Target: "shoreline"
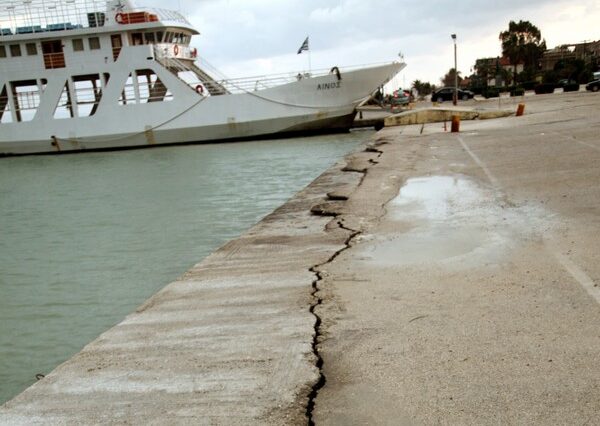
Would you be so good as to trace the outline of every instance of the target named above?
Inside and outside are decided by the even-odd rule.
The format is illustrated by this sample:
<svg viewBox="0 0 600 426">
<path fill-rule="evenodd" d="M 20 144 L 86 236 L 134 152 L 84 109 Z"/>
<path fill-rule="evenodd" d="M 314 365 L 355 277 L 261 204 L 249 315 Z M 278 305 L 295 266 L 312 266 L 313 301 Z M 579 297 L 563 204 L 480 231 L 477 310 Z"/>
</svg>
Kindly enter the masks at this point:
<svg viewBox="0 0 600 426">
<path fill-rule="evenodd" d="M 1 422 L 21 424 L 32 422 L 57 423 L 71 422 L 92 423 L 104 421 L 107 407 L 111 407 L 110 421 L 124 421 L 134 418 L 173 419 L 212 419 L 216 422 L 258 421 L 272 423 L 301 423 L 305 417 L 310 393 L 319 376 L 314 349 L 315 317 L 312 312 L 316 275 L 311 269 L 325 262 L 346 243 L 346 232 L 328 227 L 331 217 L 312 215 L 311 208 L 327 199 L 327 193 L 341 186 L 357 185 L 358 174 L 341 172 L 344 162 L 339 161 L 286 203 L 272 212 L 238 238 L 227 243 L 158 292 L 117 325 L 103 333 L 73 357 L 56 368 L 44 378 L 0 407 Z M 204 404 L 196 404 L 198 395 L 214 395 Z"/>
<path fill-rule="evenodd" d="M 546 424 L 585 420 L 600 415 L 594 396 L 600 385 L 596 356 L 600 354 L 598 268 L 597 213 L 600 209 L 598 124 L 592 121 L 600 99 L 589 93 L 544 95 L 529 100 L 525 117 L 463 122 L 461 134 L 446 133 L 441 123 L 385 128 L 241 236 L 218 249 L 38 383 L 0 408 L 0 417 L 8 423 L 108 423 L 152 419 L 151 423 L 186 422 L 229 424 L 439 423 L 480 424 L 494 421 Z"/>
</svg>

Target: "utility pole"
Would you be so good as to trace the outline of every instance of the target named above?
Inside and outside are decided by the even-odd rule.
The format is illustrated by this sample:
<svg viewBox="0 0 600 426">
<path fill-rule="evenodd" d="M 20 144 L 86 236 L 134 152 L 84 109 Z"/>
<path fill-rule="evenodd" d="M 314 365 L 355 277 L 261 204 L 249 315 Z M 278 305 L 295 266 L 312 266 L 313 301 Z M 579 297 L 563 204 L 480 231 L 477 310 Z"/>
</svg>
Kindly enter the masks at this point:
<svg viewBox="0 0 600 426">
<path fill-rule="evenodd" d="M 453 105 L 455 106 L 457 105 L 458 95 L 458 80 L 457 59 L 457 51 L 456 38 L 456 34 L 452 34 L 451 36 L 453 40 L 454 44 L 454 61 L 455 79 L 455 83 L 453 99 Z"/>
</svg>

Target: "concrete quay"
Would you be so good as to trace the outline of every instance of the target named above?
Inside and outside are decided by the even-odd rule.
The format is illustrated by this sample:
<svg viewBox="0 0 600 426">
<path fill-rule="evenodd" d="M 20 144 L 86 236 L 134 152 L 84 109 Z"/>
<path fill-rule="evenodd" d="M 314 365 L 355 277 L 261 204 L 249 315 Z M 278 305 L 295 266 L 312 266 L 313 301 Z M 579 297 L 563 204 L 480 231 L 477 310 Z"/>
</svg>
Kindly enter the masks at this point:
<svg viewBox="0 0 600 426">
<path fill-rule="evenodd" d="M 526 116 L 462 122 L 460 134 L 445 133 L 443 123 L 384 128 L 362 149 L 350 155 L 238 239 L 227 244 L 148 300 L 143 306 L 33 386 L 0 408 L 0 424 L 389 424 L 596 424 L 600 414 L 600 220 L 600 145 L 600 95 L 582 92 L 527 97 Z M 499 108 L 498 102 L 468 101 L 479 108 Z M 501 108 L 515 108 L 519 100 L 505 100 Z"/>
</svg>

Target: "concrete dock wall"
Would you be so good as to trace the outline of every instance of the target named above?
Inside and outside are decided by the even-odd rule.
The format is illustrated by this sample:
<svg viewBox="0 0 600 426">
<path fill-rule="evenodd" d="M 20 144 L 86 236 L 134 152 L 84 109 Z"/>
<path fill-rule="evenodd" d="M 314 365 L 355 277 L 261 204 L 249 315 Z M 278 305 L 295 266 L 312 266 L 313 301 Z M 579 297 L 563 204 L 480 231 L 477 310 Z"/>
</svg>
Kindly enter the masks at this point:
<svg viewBox="0 0 600 426">
<path fill-rule="evenodd" d="M 327 199 L 326 194 L 336 188 L 357 186 L 361 175 L 353 172 L 341 172 L 344 162 L 338 164 L 239 238 L 225 245 L 155 295 L 122 322 L 102 335 L 46 377 L 0 408 L 0 424 L 87 424 L 110 423 L 166 424 L 179 423 L 206 424 L 300 424 L 306 423 L 309 398 L 320 379 L 315 350 L 317 317 L 311 312 L 319 301 L 315 294 L 315 283 L 319 278 L 312 268 L 326 262 L 345 246 L 349 232 L 330 224 L 332 217 L 312 215 L 311 208 Z"/>
</svg>

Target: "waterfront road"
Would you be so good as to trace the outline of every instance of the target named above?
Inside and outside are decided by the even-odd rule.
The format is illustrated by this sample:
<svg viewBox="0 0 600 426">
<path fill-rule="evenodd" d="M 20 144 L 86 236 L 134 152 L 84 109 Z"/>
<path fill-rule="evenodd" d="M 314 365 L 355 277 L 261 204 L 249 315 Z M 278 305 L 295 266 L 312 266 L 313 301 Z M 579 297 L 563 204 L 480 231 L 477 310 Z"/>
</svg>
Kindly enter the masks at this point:
<svg viewBox="0 0 600 426">
<path fill-rule="evenodd" d="M 445 132 L 443 123 L 387 128 L 376 134 L 369 143 L 327 171 L 312 184 L 243 235 L 215 252 L 35 385 L 0 408 L 0 424 L 315 424 L 319 425 L 408 424 L 597 424 L 600 417 L 600 158 L 600 95 L 585 92 L 525 97 L 526 116 L 461 123 L 461 134 Z M 467 106 L 516 109 L 517 98 L 491 101 L 468 101 Z"/>
<path fill-rule="evenodd" d="M 360 233 L 345 252 L 324 268 L 321 296 L 325 300 L 317 312 L 323 319 L 320 349 L 326 383 L 318 394 L 314 417 L 317 425 L 375 424 L 597 424 L 600 417 L 600 155 L 600 96 L 584 92 L 526 97 L 526 116 L 461 123 L 461 134 L 444 133 L 442 123 L 385 129 L 376 136 L 381 154 L 337 219 Z M 471 102 L 479 107 L 497 108 L 499 101 Z M 501 108 L 515 108 L 518 100 L 504 100 Z"/>
</svg>

